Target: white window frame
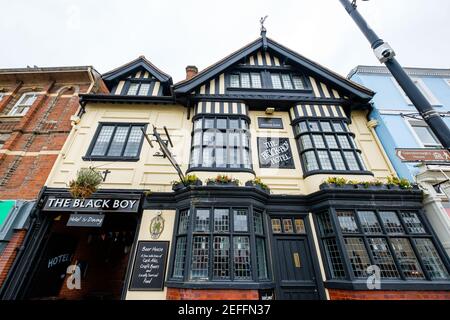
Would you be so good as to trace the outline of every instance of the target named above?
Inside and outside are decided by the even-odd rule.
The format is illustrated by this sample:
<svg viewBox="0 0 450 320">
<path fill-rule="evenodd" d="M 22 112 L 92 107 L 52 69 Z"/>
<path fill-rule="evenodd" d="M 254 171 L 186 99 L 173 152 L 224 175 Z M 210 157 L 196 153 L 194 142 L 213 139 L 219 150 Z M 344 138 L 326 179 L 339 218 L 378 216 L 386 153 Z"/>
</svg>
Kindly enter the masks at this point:
<svg viewBox="0 0 450 320">
<path fill-rule="evenodd" d="M 38 94 L 37 92 L 25 92 L 27 93 L 23 93 L 14 106 L 9 112 L 8 115 L 11 116 L 24 116 L 29 110 L 35 101 L 36 101 Z M 22 101 L 28 96 L 32 96 L 34 98 L 31 104 L 29 105 L 22 105 Z M 23 111 L 21 113 L 17 113 L 17 109 L 20 107 L 25 107 Z"/>
<path fill-rule="evenodd" d="M 7 95 L 3 92 L 0 92 L 0 101 L 2 101 L 4 96 Z"/>
<path fill-rule="evenodd" d="M 405 119 L 405 121 L 413 136 L 419 145 L 423 148 L 429 148 L 438 147 L 442 147 L 442 146 L 436 138 L 437 141 L 436 144 L 429 144 L 425 145 L 418 135 L 414 129 L 412 122 L 419 122 L 423 127 L 427 127 L 429 128 L 425 121 L 421 120 Z"/>
<path fill-rule="evenodd" d="M 442 105 L 436 97 L 426 85 L 422 79 L 416 77 L 412 77 L 411 79 L 425 97 L 428 100 L 431 105 L 436 106 L 442 106 Z M 412 105 L 414 104 L 412 102 L 398 83 L 395 78 L 391 77 L 391 79 L 394 84 L 401 94 L 405 100 L 407 104 Z M 450 86 L 450 83 L 446 82 L 449 84 Z M 447 80 L 450 81 L 450 79 Z"/>
</svg>

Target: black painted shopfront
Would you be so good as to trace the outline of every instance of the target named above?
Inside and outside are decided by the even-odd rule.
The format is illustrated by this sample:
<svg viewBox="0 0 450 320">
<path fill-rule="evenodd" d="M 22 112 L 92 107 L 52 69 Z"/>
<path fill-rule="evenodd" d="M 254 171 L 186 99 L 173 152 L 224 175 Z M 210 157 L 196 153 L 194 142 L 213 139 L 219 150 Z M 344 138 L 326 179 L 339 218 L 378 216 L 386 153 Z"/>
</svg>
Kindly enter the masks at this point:
<svg viewBox="0 0 450 320">
<path fill-rule="evenodd" d="M 126 260 L 118 276 L 107 271 L 105 280 L 121 280 L 119 291 L 96 284 L 82 299 L 124 299 L 133 271 L 133 259 L 146 243 L 137 241 L 137 230 L 144 209 L 171 210 L 176 214 L 172 241 L 158 244 L 170 247 L 170 256 L 160 260 L 166 279 L 151 290 L 161 290 L 160 285 L 173 289 L 203 290 L 224 289 L 251 290 L 259 292 L 259 297 L 266 299 L 326 299 L 326 289 L 367 290 L 368 266 L 375 264 L 381 268 L 381 289 L 386 290 L 450 290 L 449 261 L 422 212 L 422 193 L 417 189 L 406 190 L 381 188 L 376 189 L 325 187 L 315 193 L 303 196 L 285 195 L 273 195 L 252 187 L 190 186 L 175 192 L 153 193 L 147 196 L 138 191 L 129 192 L 104 190 L 97 192 L 93 198 L 105 199 L 138 200 L 137 212 L 120 212 L 100 210 L 105 217 L 101 227 L 68 227 L 67 222 L 73 212 L 62 212 L 48 207 L 52 195 L 61 200 L 68 196 L 64 190 L 46 189 L 35 213 L 35 220 L 18 260 L 15 264 L 1 293 L 2 299 L 39 299 L 58 298 L 62 281 L 67 281 L 67 265 L 74 264 L 73 253 L 83 237 L 100 246 L 97 252 L 104 251 L 100 240 L 107 230 L 112 230 L 118 225 L 130 232 Z M 100 262 L 78 259 L 77 264 L 86 278 Z M 95 216 L 100 212 L 87 208 L 77 208 L 84 214 Z M 55 281 L 43 291 L 40 284 L 59 277 L 59 282 Z M 73 209 L 73 202 L 60 202 Z M 45 271 L 44 265 L 53 267 L 50 273 Z M 114 255 L 110 254 L 108 263 L 113 263 Z M 131 287 L 139 289 L 141 285 L 136 283 Z M 102 201 L 95 204 L 102 208 Z M 57 232 L 58 225 L 64 232 Z"/>
</svg>

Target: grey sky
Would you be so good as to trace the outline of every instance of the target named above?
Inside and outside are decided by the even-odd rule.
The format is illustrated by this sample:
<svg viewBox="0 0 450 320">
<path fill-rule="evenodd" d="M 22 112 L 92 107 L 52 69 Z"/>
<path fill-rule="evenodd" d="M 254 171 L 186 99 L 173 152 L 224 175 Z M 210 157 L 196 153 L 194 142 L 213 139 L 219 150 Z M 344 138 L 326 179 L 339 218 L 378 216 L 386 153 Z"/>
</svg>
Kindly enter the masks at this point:
<svg viewBox="0 0 450 320">
<path fill-rule="evenodd" d="M 368 43 L 341 6 L 338 0 L 229 0 L 225 1 L 205 0 L 166 1 L 142 0 L 95 0 L 46 0 L 34 1 L 14 0 L 1 0 L 3 9 L 0 24 L 1 44 L 0 55 L 0 68 L 33 66 L 93 65 L 99 72 L 104 73 L 143 54 L 158 67 L 173 76 L 175 82 L 184 79 L 186 65 L 195 64 L 200 70 L 259 37 L 259 17 L 269 14 L 266 24 L 269 37 L 315 61 L 320 63 L 345 76 L 357 64 L 378 65 Z M 359 8 L 375 31 L 395 48 L 402 65 L 409 66 L 449 68 L 450 44 L 450 0 L 372 0 L 368 2 L 359 1 Z"/>
</svg>

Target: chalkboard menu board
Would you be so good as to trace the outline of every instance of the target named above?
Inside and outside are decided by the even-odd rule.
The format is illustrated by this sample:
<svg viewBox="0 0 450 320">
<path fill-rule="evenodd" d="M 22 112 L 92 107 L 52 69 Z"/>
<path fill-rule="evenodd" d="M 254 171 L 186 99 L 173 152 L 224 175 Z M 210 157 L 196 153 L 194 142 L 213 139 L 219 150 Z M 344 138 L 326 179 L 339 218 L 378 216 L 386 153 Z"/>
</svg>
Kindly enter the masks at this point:
<svg viewBox="0 0 450 320">
<path fill-rule="evenodd" d="M 258 149 L 260 168 L 270 168 L 291 169 L 295 168 L 293 160 L 292 153 L 290 145 L 288 138 L 258 137 Z"/>
<path fill-rule="evenodd" d="M 162 291 L 164 287 L 165 273 L 169 243 L 168 241 L 139 241 L 137 248 L 129 289 L 131 291 Z"/>
</svg>

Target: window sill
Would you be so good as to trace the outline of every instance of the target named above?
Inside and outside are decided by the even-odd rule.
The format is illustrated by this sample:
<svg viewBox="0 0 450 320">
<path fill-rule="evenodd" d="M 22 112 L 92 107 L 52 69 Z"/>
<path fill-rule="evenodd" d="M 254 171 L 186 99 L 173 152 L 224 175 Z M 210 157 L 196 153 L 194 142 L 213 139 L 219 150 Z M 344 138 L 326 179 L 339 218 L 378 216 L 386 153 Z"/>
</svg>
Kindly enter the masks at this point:
<svg viewBox="0 0 450 320">
<path fill-rule="evenodd" d="M 242 93 L 251 92 L 258 92 L 267 93 L 268 90 L 272 93 L 279 93 L 296 94 L 300 95 L 304 94 L 308 94 L 312 93 L 312 89 L 306 88 L 308 89 L 286 89 L 266 88 L 254 88 L 234 87 L 227 87 L 226 90 L 232 92 L 238 92 Z"/>
<path fill-rule="evenodd" d="M 84 161 L 99 161 L 118 162 L 135 162 L 139 161 L 140 158 L 138 157 L 133 158 L 127 157 L 93 157 L 85 156 L 81 158 Z"/>
<path fill-rule="evenodd" d="M 0 119 L 15 119 L 19 120 L 25 115 L 0 115 Z"/>
<path fill-rule="evenodd" d="M 309 171 L 311 172 L 304 173 L 303 178 L 306 178 L 313 175 L 325 174 L 326 175 L 332 174 L 343 175 L 367 175 L 374 176 L 374 173 L 370 171 L 357 171 L 345 170 L 341 171 L 331 170 L 316 170 L 314 171 Z"/>
<path fill-rule="evenodd" d="M 271 281 L 263 281 L 259 282 L 249 281 L 214 281 L 216 282 L 208 281 L 190 281 L 186 282 L 174 280 L 169 280 L 164 284 L 170 288 L 195 289 L 270 289 L 275 287 L 275 284 Z"/>
<path fill-rule="evenodd" d="M 188 173 L 197 171 L 208 172 L 244 172 L 248 173 L 255 174 L 254 170 L 253 169 L 245 168 L 214 168 L 196 167 L 191 167 L 185 172 Z"/>
<path fill-rule="evenodd" d="M 372 290 L 375 292 L 378 290 L 390 290 L 394 291 L 403 290 L 407 291 L 424 290 L 450 290 L 450 281 L 438 281 L 398 280 L 382 280 L 380 289 Z M 366 291 L 371 289 L 368 289 L 366 280 L 357 280 L 353 281 L 339 280 L 329 280 L 324 282 L 325 288 L 330 289 L 360 290 Z"/>
</svg>

